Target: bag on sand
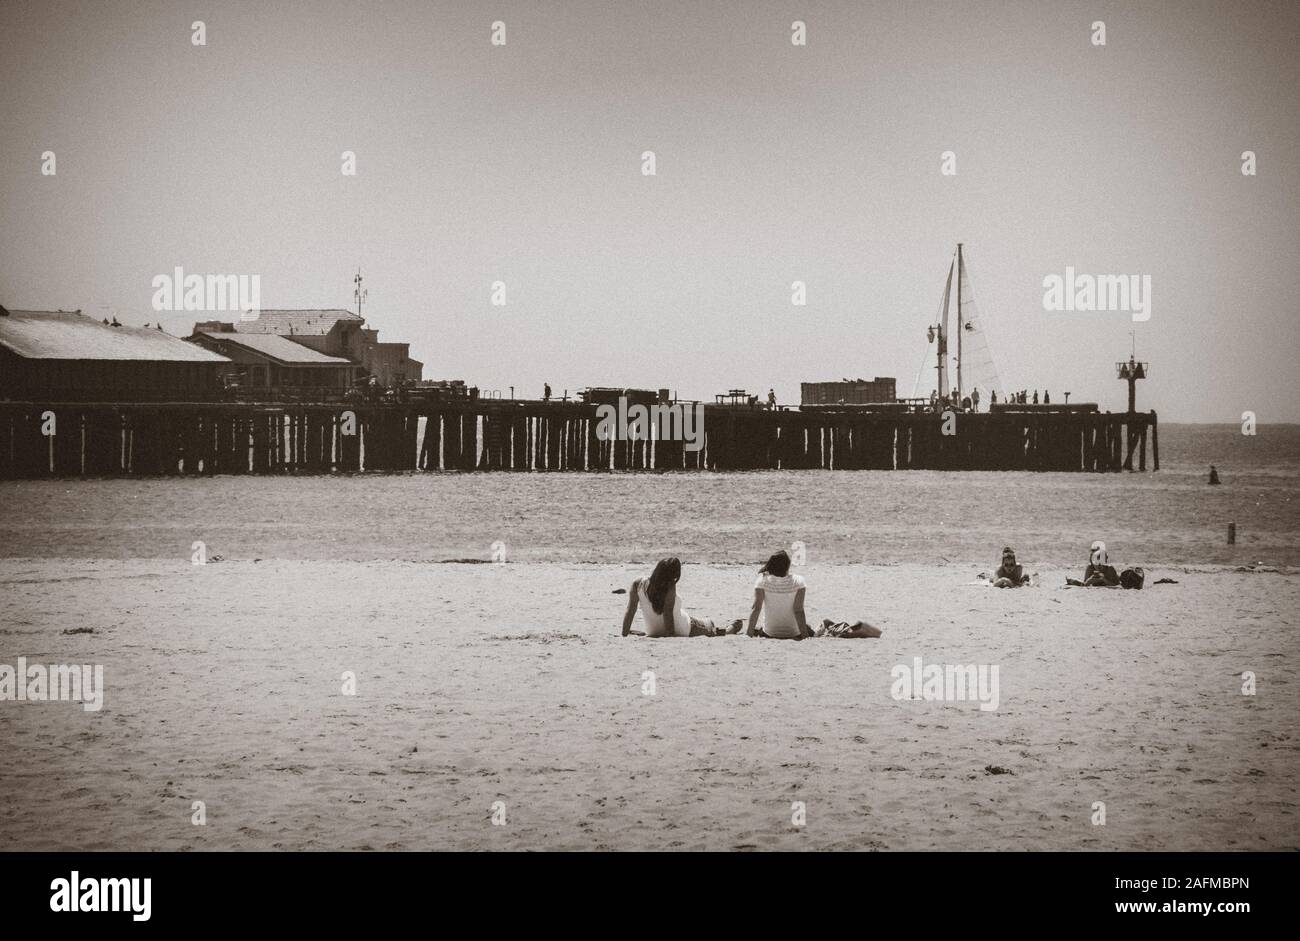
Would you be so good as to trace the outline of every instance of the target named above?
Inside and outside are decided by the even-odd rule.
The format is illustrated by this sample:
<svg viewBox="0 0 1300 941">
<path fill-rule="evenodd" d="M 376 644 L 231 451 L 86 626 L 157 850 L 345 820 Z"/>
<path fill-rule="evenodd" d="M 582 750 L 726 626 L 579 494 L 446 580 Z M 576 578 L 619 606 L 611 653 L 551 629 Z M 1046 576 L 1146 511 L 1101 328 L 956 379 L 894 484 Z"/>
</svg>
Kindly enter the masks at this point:
<svg viewBox="0 0 1300 941">
<path fill-rule="evenodd" d="M 1142 589 L 1144 582 L 1144 570 L 1140 567 L 1132 567 L 1124 570 L 1120 575 L 1120 583 L 1123 589 Z"/>
</svg>

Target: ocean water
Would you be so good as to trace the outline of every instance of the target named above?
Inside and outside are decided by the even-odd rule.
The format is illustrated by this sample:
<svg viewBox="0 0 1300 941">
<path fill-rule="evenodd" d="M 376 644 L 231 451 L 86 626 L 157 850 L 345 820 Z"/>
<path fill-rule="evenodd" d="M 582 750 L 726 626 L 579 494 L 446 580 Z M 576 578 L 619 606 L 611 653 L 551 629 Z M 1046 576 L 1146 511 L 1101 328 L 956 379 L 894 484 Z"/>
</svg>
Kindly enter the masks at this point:
<svg viewBox="0 0 1300 941">
<path fill-rule="evenodd" d="M 190 558 L 194 541 L 204 542 L 208 554 L 231 559 L 490 560 L 496 547 L 511 562 L 641 562 L 672 554 L 690 562 L 754 564 L 779 548 L 803 542 L 809 563 L 967 562 L 994 567 L 1003 544 L 1015 546 L 1023 563 L 1083 567 L 1091 541 L 1105 539 L 1113 561 L 1123 565 L 1300 564 L 1300 425 L 1259 426 L 1256 436 L 1243 436 L 1238 426 L 1162 425 L 1160 473 L 1089 474 L 966 472 L 825 472 L 550 474 L 504 473 L 26 481 L 0 482 L 0 557 Z M 1206 485 L 1209 464 L 1217 465 L 1224 485 Z M 1237 545 L 1227 545 L 1228 523 L 1236 523 Z"/>
</svg>

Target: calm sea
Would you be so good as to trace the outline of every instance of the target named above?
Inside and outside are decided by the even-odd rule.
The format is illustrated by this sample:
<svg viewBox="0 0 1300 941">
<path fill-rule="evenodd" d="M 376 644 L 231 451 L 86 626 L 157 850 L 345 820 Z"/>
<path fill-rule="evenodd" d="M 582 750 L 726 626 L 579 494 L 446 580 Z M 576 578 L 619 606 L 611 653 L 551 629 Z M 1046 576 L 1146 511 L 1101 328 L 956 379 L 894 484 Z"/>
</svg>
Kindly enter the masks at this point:
<svg viewBox="0 0 1300 941">
<path fill-rule="evenodd" d="M 676 554 L 688 562 L 753 562 L 796 541 L 804 542 L 810 563 L 969 562 L 994 566 L 1004 543 L 1016 547 L 1023 562 L 1072 566 L 1085 560 L 1091 540 L 1106 540 L 1113 560 L 1126 564 L 1300 564 L 1300 425 L 1260 426 L 1255 436 L 1243 436 L 1238 426 L 1161 425 L 1161 472 L 1102 475 L 962 472 L 823 472 L 554 474 L 454 473 L 309 477 L 222 477 L 207 479 L 0 482 L 0 557 L 189 558 L 195 540 L 227 559 L 488 560 L 499 543 L 510 561 L 629 562 Z M 1217 465 L 1224 485 L 1206 485 L 1209 464 Z M 1237 545 L 1227 546 L 1228 523 L 1236 522 Z"/>
</svg>

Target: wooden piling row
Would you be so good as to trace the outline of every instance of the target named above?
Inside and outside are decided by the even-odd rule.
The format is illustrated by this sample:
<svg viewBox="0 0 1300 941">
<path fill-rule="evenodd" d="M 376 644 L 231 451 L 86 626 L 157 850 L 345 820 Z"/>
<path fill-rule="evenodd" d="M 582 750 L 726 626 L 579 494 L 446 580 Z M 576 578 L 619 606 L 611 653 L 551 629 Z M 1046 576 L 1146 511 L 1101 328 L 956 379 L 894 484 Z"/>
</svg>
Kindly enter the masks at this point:
<svg viewBox="0 0 1300 941">
<path fill-rule="evenodd" d="M 952 423 L 935 414 L 770 411 L 706 407 L 699 447 L 654 428 L 650 436 L 624 435 L 608 440 L 593 407 L 570 403 L 479 403 L 435 408 L 371 405 L 346 410 L 324 405 L 46 405 L 39 403 L 0 403 L 0 478 L 360 472 L 455 471 L 636 471 L 806 469 L 863 470 L 1020 470 L 1073 472 L 1146 471 L 1148 432 L 1151 440 L 1153 470 L 1160 469 L 1156 414 L 1050 413 L 961 414 Z"/>
</svg>

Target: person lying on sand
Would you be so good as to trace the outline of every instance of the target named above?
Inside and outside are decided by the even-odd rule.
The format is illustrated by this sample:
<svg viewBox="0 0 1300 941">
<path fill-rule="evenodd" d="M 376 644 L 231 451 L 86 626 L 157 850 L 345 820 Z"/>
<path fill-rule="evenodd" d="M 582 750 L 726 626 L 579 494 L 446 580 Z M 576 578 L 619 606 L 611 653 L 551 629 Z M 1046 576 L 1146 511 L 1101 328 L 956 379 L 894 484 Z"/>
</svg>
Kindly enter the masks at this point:
<svg viewBox="0 0 1300 941">
<path fill-rule="evenodd" d="M 995 573 L 993 583 L 994 587 L 1005 588 L 1019 587 L 1030 583 L 1030 576 L 1024 572 L 1023 566 L 1017 564 L 1015 552 L 1011 547 L 1003 547 L 1001 564 Z"/>
<path fill-rule="evenodd" d="M 660 559 L 649 578 L 637 578 L 630 587 L 621 635 L 636 634 L 653 638 L 668 637 L 720 636 L 739 632 L 742 626 L 741 620 L 734 621 L 730 630 L 725 631 L 715 626 L 714 622 L 693 617 L 684 608 L 675 587 L 681 576 L 681 563 L 676 557 Z M 632 631 L 631 626 L 639 607 L 646 627 L 645 633 Z"/>
</svg>

